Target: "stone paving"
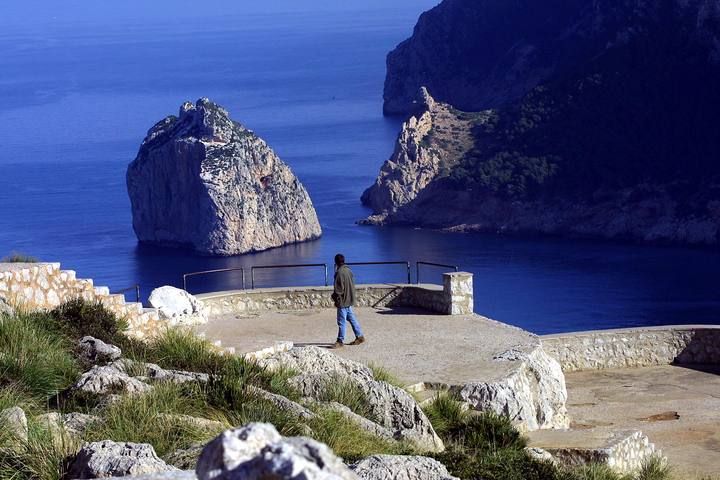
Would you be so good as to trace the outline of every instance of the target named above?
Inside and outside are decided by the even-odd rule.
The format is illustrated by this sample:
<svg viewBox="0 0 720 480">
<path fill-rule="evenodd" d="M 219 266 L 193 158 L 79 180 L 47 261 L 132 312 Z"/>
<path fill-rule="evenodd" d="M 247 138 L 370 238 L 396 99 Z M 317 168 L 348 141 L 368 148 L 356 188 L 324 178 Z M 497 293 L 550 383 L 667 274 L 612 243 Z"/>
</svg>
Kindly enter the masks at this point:
<svg viewBox="0 0 720 480">
<path fill-rule="evenodd" d="M 347 346 L 334 352 L 342 356 L 365 363 L 371 362 L 384 367 L 406 383 L 433 382 L 458 385 L 473 381 L 489 381 L 504 377 L 510 369 L 510 363 L 493 361 L 493 357 L 512 348 L 534 349 L 540 343 L 537 337 L 525 331 L 476 315 L 439 315 L 420 310 L 357 308 L 356 312 L 368 342 L 359 346 Z M 234 347 L 238 353 L 257 351 L 279 341 L 293 341 L 297 346 L 308 345 L 330 346 L 335 340 L 337 332 L 334 308 L 254 314 L 213 316 L 208 324 L 198 327 L 198 331 L 213 340 L 221 339 L 223 347 Z M 348 323 L 348 331 L 345 341 L 350 342 L 355 338 Z"/>
<path fill-rule="evenodd" d="M 657 366 L 611 370 L 574 372 L 565 374 L 568 391 L 568 410 L 573 422 L 570 427 L 577 431 L 569 438 L 551 432 L 534 432 L 530 434 L 534 445 L 561 446 L 563 442 L 579 446 L 592 441 L 602 430 L 618 430 L 639 429 L 667 456 L 676 473 L 676 478 L 684 480 L 720 474 L 720 366 L 691 368 L 675 366 Z"/>
</svg>

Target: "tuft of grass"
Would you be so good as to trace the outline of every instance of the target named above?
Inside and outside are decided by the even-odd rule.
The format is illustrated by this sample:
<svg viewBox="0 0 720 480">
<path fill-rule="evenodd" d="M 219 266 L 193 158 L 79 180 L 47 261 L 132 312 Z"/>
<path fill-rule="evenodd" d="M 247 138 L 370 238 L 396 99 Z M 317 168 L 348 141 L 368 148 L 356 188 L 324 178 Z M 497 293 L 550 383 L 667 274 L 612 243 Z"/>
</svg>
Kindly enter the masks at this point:
<svg viewBox="0 0 720 480">
<path fill-rule="evenodd" d="M 411 446 L 403 443 L 391 441 L 378 437 L 362 429 L 355 423 L 339 412 L 325 409 L 319 412 L 318 416 L 309 422 L 312 437 L 317 440 L 326 444 L 339 456 L 349 463 L 374 454 L 384 454 L 407 455 L 416 453 Z"/>
<path fill-rule="evenodd" d="M 27 393 L 42 404 L 51 396 L 65 389 L 73 383 L 80 373 L 78 364 L 71 352 L 72 348 L 64 338 L 44 330 L 38 326 L 33 315 L 20 313 L 12 317 L 0 317 L 0 387 L 12 387 Z"/>
<path fill-rule="evenodd" d="M 405 385 L 400 379 L 384 367 L 374 363 L 371 361 L 368 365 L 372 372 L 375 380 L 385 382 L 399 388 L 404 389 Z"/>
<path fill-rule="evenodd" d="M 654 456 L 645 462 L 633 480 L 669 480 L 672 476 L 672 469 L 662 457 Z"/>
<path fill-rule="evenodd" d="M 0 263 L 37 263 L 39 260 L 35 257 L 30 256 L 19 252 L 13 251 L 8 255 L 0 259 Z"/>
<path fill-rule="evenodd" d="M 462 404 L 454 399 L 447 393 L 440 393 L 433 398 L 431 403 L 424 408 L 426 414 L 437 434 L 442 437 L 447 436 L 451 429 L 464 423 L 468 416 L 467 411 L 462 408 Z"/>
<path fill-rule="evenodd" d="M 374 421 L 371 405 L 365 393 L 360 386 L 352 381 L 337 375 L 332 375 L 330 379 L 324 384 L 322 389 L 319 393 L 317 400 L 327 402 L 336 402 L 346 406 L 352 411 L 357 414 Z"/>
<path fill-rule="evenodd" d="M 218 353 L 210 342 L 198 337 L 192 332 L 186 329 L 167 329 L 147 345 L 145 350 L 142 354 L 144 360 L 159 364 L 165 368 L 201 372 L 218 372 L 224 364 L 228 363 L 228 359 Z"/>
</svg>

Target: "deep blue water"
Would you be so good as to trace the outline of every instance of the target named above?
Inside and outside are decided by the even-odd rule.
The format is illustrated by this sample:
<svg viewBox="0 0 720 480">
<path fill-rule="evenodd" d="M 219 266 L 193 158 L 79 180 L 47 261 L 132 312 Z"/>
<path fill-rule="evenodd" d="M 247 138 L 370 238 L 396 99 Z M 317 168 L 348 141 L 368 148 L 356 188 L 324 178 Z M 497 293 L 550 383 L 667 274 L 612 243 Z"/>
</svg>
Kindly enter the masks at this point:
<svg viewBox="0 0 720 480">
<path fill-rule="evenodd" d="M 354 222 L 368 214 L 358 200 L 392 150 L 400 120 L 381 117 L 385 54 L 410 33 L 419 13 L 433 5 L 435 0 L 409 0 L 349 2 L 275 0 L 254 5 L 226 0 L 209 0 L 199 12 L 194 1 L 176 0 L 114 2 L 29 0 L 6 13 L 0 39 L 0 256 L 15 250 L 57 262 L 115 290 L 140 282 L 145 296 L 157 285 L 181 283 L 182 272 L 263 264 L 331 262 L 334 254 L 342 250 L 351 261 L 390 260 L 422 260 L 453 264 L 475 273 L 476 311 L 539 333 L 610 327 L 679 323 L 717 323 L 720 310 L 720 256 L 717 251 L 649 247 L 547 239 L 526 240 L 475 234 L 453 234 L 409 229 L 360 227 Z M 226 107 L 234 117 L 265 138 L 300 177 L 313 197 L 325 234 L 317 241 L 233 258 L 207 258 L 186 251 L 138 246 L 132 228 L 124 175 L 147 129 L 164 116 L 176 112 L 182 102 L 207 96 Z M 320 269 L 280 274 L 260 272 L 257 285 L 317 284 L 323 282 Z M 403 267 L 356 268 L 360 282 L 402 281 L 406 274 Z M 219 275 L 189 283 L 194 292 L 238 287 L 238 276 Z M 439 271 L 427 270 L 422 279 L 439 281 Z"/>
</svg>

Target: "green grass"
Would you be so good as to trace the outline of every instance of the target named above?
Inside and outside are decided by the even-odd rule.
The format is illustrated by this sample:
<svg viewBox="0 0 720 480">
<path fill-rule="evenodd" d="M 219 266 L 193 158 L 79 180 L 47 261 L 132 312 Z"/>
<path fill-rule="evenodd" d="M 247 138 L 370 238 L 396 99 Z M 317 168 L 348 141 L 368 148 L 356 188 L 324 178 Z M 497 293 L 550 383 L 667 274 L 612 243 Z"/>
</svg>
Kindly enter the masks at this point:
<svg viewBox="0 0 720 480">
<path fill-rule="evenodd" d="M 359 385 L 349 380 L 338 375 L 332 375 L 329 381 L 324 384 L 322 389 L 319 393 L 317 400 L 325 402 L 336 402 L 346 406 L 355 413 L 364 417 L 374 420 L 370 403 L 366 395 Z"/>
<path fill-rule="evenodd" d="M 0 263 L 36 263 L 39 261 L 36 257 L 29 256 L 19 252 L 11 252 L 10 254 L 0 259 Z"/>
<path fill-rule="evenodd" d="M 78 363 L 72 354 L 72 346 L 63 338 L 41 328 L 36 321 L 37 315 L 20 313 L 12 317 L 0 317 L 0 388 L 9 387 L 24 392 L 42 404 L 51 396 L 55 395 L 72 384 L 80 373 Z"/>
<path fill-rule="evenodd" d="M 328 410 L 321 410 L 317 418 L 309 422 L 312 438 L 328 445 L 335 453 L 347 462 L 351 462 L 373 454 L 387 454 L 404 455 L 416 453 L 410 445 L 383 439 L 361 429 L 351 420 L 339 412 Z"/>
<path fill-rule="evenodd" d="M 384 367 L 381 366 L 372 362 L 367 365 L 372 371 L 375 380 L 379 381 L 383 381 L 399 388 L 404 389 L 405 385 L 401 380 Z"/>
<path fill-rule="evenodd" d="M 163 415 L 174 414 L 186 415 L 221 421 L 224 425 L 229 426 L 223 413 L 214 409 L 206 403 L 202 388 L 196 384 L 175 385 L 171 384 L 159 384 L 149 393 L 141 395 L 124 396 L 97 412 L 104 420 L 92 424 L 84 438 L 89 441 L 97 441 L 108 439 L 119 441 L 146 443 L 152 444 L 159 455 L 164 455 L 179 449 L 188 447 L 197 441 L 208 441 L 217 435 L 224 428 L 207 428 L 187 422 L 170 419 Z"/>
</svg>

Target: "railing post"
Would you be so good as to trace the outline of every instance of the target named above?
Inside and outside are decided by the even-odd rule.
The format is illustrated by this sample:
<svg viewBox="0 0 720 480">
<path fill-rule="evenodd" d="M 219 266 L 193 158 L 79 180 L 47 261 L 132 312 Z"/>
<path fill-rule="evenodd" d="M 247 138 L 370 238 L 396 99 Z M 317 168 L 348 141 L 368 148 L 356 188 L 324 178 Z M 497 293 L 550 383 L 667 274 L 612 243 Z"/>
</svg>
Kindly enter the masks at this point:
<svg viewBox="0 0 720 480">
<path fill-rule="evenodd" d="M 251 267 L 251 289 L 254 289 L 254 271 L 255 267 Z"/>
<path fill-rule="evenodd" d="M 411 284 L 411 265 L 409 261 L 407 263 L 407 283 L 410 284 Z"/>
<path fill-rule="evenodd" d="M 136 295 L 137 303 L 141 303 L 140 285 L 136 283 L 135 287 L 136 291 Z"/>
<path fill-rule="evenodd" d="M 245 290 L 245 279 L 244 268 L 241 268 L 241 277 L 242 289 Z"/>
<path fill-rule="evenodd" d="M 325 285 L 327 288 L 328 284 L 328 269 L 327 264 L 324 264 L 324 273 Z"/>
</svg>

